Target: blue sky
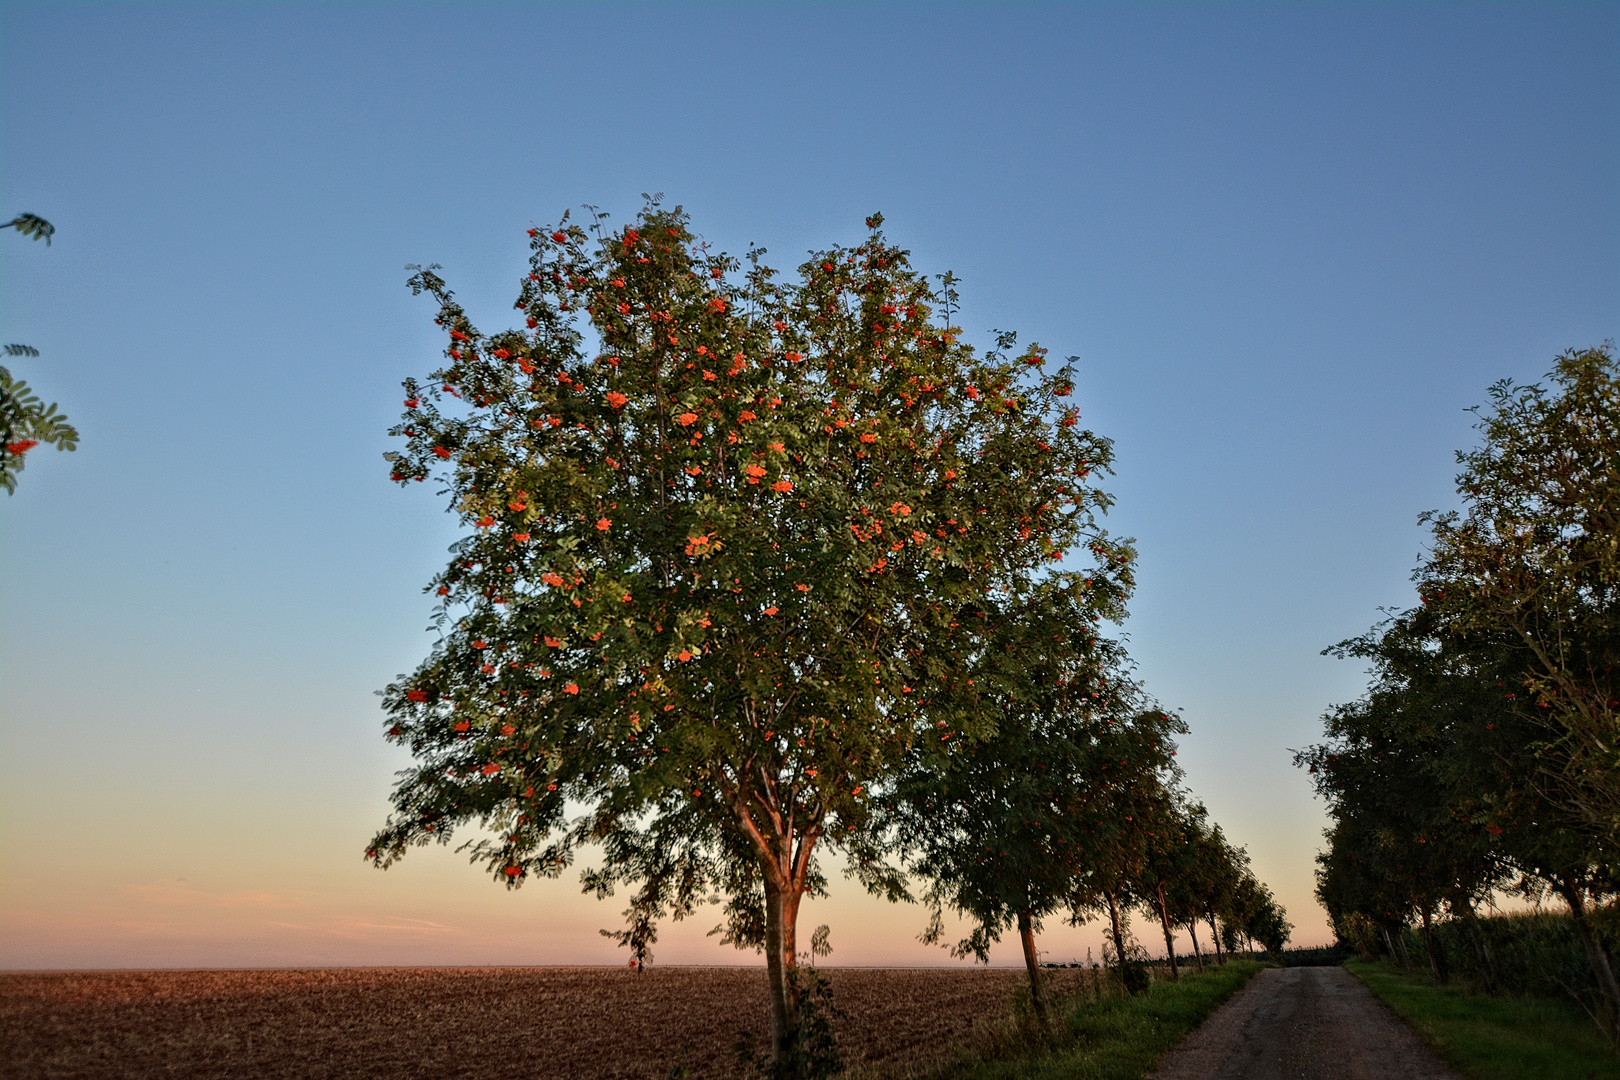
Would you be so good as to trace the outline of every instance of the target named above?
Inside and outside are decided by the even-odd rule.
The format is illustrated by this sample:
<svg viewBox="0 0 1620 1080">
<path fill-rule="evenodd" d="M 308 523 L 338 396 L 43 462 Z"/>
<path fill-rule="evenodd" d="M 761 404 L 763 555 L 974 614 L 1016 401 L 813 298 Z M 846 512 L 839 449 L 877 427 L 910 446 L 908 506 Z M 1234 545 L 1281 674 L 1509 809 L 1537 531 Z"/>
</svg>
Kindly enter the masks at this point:
<svg viewBox="0 0 1620 1080">
<path fill-rule="evenodd" d="M 1497 378 L 1537 379 L 1559 351 L 1620 333 L 1620 92 L 1612 77 L 1620 17 L 1615 5 L 65 4 L 0 4 L 0 213 L 37 212 L 59 228 L 52 247 L 0 235 L 0 336 L 43 350 L 11 368 L 64 407 L 85 437 L 76 454 L 37 451 L 0 515 L 0 967 L 269 963 L 617 962 L 604 938 L 621 905 L 583 900 L 569 881 L 505 895 L 449 853 L 421 853 L 384 875 L 359 862 L 401 758 L 383 743 L 375 691 L 427 650 L 425 584 L 456 532 L 428 490 L 396 490 L 381 459 L 404 379 L 437 359 L 431 307 L 405 290 L 403 264 L 436 262 L 484 328 L 506 326 L 527 252 L 523 230 L 588 201 L 624 220 L 652 190 L 689 209 L 697 232 L 734 253 L 756 241 L 786 270 L 809 248 L 854 240 L 874 209 L 921 269 L 960 275 L 969 340 L 1006 328 L 1079 360 L 1084 421 L 1117 444 L 1112 531 L 1138 538 L 1141 584 L 1125 629 L 1147 685 L 1193 726 L 1180 754 L 1194 788 L 1279 894 L 1307 943 L 1328 934 L 1309 894 L 1322 814 L 1288 752 L 1318 737 L 1321 711 L 1359 692 L 1362 672 L 1318 653 L 1409 601 L 1422 509 L 1452 506 L 1453 453 L 1473 439 L 1467 412 Z M 922 914 L 861 899 L 846 882 L 827 904 L 839 963 L 932 963 L 946 958 L 910 941 Z M 674 927 L 661 960 L 724 963 L 746 958 Z M 1081 952 L 1096 935 L 1053 928 L 1050 948 Z"/>
</svg>

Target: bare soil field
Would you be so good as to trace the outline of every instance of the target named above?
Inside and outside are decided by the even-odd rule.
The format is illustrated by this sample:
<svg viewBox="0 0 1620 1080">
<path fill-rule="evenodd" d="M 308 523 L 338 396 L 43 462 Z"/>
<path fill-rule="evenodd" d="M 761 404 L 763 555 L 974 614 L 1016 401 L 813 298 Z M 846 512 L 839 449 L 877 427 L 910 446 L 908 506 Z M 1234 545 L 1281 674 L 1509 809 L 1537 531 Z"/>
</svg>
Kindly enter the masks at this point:
<svg viewBox="0 0 1620 1080">
<path fill-rule="evenodd" d="M 387 1078 L 574 1078 L 593 1080 L 744 1077 L 734 1048 L 742 1031 L 752 1032 L 763 1052 L 769 1029 L 763 968 L 650 968 L 642 972 L 618 968 L 360 969 L 0 973 L 0 1077 L 8 1078 Z M 1021 970 L 951 969 L 891 970 L 825 969 L 844 1017 L 833 1024 L 847 1062 L 893 1072 L 946 1059 L 976 1026 L 1006 1017 L 1012 996 L 1026 978 Z M 1055 969 L 1048 972 L 1054 994 L 1077 993 L 1096 977 L 1087 969 Z"/>
</svg>

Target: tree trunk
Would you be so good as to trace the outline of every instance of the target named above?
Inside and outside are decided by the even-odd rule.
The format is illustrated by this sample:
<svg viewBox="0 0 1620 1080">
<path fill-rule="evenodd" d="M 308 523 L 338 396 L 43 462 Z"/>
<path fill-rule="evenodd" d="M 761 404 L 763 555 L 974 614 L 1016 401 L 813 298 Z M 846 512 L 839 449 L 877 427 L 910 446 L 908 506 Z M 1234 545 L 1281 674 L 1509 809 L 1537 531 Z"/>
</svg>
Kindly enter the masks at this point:
<svg viewBox="0 0 1620 1080">
<path fill-rule="evenodd" d="M 796 968 L 796 920 L 801 894 L 790 881 L 784 884 L 777 882 L 767 869 L 765 876 L 766 923 L 765 934 L 765 950 L 771 1000 L 773 1059 L 780 1060 L 789 1049 L 797 1033 L 798 1005 L 794 995 L 793 974 Z"/>
<path fill-rule="evenodd" d="M 1401 954 L 1397 951 L 1389 930 L 1386 926 L 1380 926 L 1390 957 L 1393 962 L 1400 963 L 1405 970 L 1406 966 L 1402 959 Z"/>
<path fill-rule="evenodd" d="M 1039 1022 L 1044 1029 L 1050 1024 L 1049 1005 L 1035 947 L 1032 915 L 1027 911 L 1019 911 L 1018 916 L 1018 927 L 1031 988 L 1031 998 L 1034 1011 Z"/>
<path fill-rule="evenodd" d="M 1198 940 L 1196 934 L 1196 918 L 1187 924 L 1191 938 L 1198 972 L 1203 973 L 1205 969 L 1204 962 Z"/>
<path fill-rule="evenodd" d="M 1210 928 L 1215 947 L 1217 959 L 1217 964 L 1224 966 L 1226 961 L 1222 949 L 1222 945 L 1214 914 L 1212 912 L 1207 915 L 1207 921 Z"/>
<path fill-rule="evenodd" d="M 1176 956 L 1172 931 L 1168 917 L 1163 884 L 1161 879 L 1156 885 L 1155 894 L 1156 904 L 1160 917 L 1167 948 L 1167 952 L 1172 981 L 1179 981 L 1179 969 Z"/>
<path fill-rule="evenodd" d="M 1116 950 L 1116 964 L 1120 971 L 1123 982 L 1126 959 L 1125 947 L 1115 892 L 1110 892 L 1105 894 L 1108 900 L 1112 931 L 1112 935 Z"/>
<path fill-rule="evenodd" d="M 1422 929 L 1425 947 L 1428 954 L 1432 975 L 1437 985 L 1445 985 L 1449 980 L 1449 968 L 1443 953 L 1435 942 L 1432 925 L 1431 908 L 1425 904 L 1420 908 L 1422 919 Z"/>
<path fill-rule="evenodd" d="M 752 798 L 766 811 L 758 820 L 750 808 L 750 795 L 729 783 L 723 770 L 717 770 L 720 783 L 754 849 L 763 882 L 765 907 L 764 948 L 771 1005 L 772 1055 L 776 1073 L 786 1075 L 797 1055 L 802 1016 L 797 972 L 796 921 L 807 884 L 813 849 L 821 834 L 821 812 L 814 812 L 796 825 L 793 808 L 776 803 L 772 794 L 755 792 Z"/>
<path fill-rule="evenodd" d="M 1582 891 L 1570 877 L 1559 879 L 1558 887 L 1570 909 L 1587 956 L 1604 998 L 1608 1019 L 1608 1035 L 1610 1039 L 1620 1041 L 1620 993 L 1606 949 L 1594 934 L 1590 924 Z"/>
</svg>

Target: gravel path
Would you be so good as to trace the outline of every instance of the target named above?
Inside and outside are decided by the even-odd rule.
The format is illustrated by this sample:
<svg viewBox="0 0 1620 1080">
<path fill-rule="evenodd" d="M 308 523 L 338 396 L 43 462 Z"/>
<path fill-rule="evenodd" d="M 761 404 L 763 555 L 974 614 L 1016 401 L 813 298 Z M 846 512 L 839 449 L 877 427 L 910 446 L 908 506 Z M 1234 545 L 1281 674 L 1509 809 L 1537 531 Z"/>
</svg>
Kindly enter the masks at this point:
<svg viewBox="0 0 1620 1080">
<path fill-rule="evenodd" d="M 1163 1059 L 1149 1080 L 1460 1080 L 1415 1034 L 1348 971 L 1340 967 L 1298 967 L 1264 970 Z"/>
</svg>

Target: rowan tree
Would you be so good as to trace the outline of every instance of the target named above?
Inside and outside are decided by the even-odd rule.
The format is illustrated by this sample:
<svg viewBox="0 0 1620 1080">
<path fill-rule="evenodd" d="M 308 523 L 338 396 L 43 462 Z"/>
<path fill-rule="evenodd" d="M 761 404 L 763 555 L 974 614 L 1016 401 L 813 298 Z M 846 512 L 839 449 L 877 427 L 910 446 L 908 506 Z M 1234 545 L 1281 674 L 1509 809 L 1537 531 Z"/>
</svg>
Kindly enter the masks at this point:
<svg viewBox="0 0 1620 1080">
<path fill-rule="evenodd" d="M 1198 944 L 1194 922 L 1199 917 L 1207 923 L 1216 953 L 1217 964 L 1225 964 L 1217 918 L 1223 918 L 1238 881 L 1249 869 L 1249 858 L 1244 847 L 1234 847 L 1228 842 L 1221 825 L 1201 821 L 1197 838 L 1197 854 L 1193 874 L 1188 887 L 1195 901 L 1191 906 L 1195 916 L 1187 923 L 1196 948 Z"/>
<path fill-rule="evenodd" d="M 1330 651 L 1371 660 L 1372 685 L 1362 699 L 1331 711 L 1326 718 L 1329 741 L 1300 754 L 1334 817 L 1329 850 L 1319 859 L 1318 892 L 1336 923 L 1363 914 L 1390 934 L 1417 916 L 1436 978 L 1444 978 L 1444 954 L 1433 947 L 1433 919 L 1443 906 L 1466 926 L 1488 988 L 1494 969 L 1475 915 L 1478 905 L 1507 885 L 1528 896 L 1554 890 L 1567 902 L 1604 1001 L 1605 1022 L 1612 1027 L 1617 996 L 1609 956 L 1591 925 L 1587 908 L 1613 891 L 1612 853 L 1598 835 L 1557 796 L 1567 769 L 1568 741 L 1551 736 L 1544 711 L 1526 689 L 1526 655 L 1512 632 L 1454 632 L 1444 615 L 1425 603 Z"/>
<path fill-rule="evenodd" d="M 1259 899 L 1255 913 L 1245 927 L 1245 933 L 1248 937 L 1261 943 L 1269 954 L 1277 955 L 1281 953 L 1291 936 L 1293 925 L 1288 921 L 1285 908 L 1277 902 L 1267 886 L 1257 883 Z"/>
<path fill-rule="evenodd" d="M 1158 884 L 1162 903 L 1157 906 L 1169 940 L 1173 943 L 1168 927 L 1183 926 L 1189 931 L 1198 970 L 1204 971 L 1204 956 L 1198 937 L 1197 922 L 1208 915 L 1214 932 L 1212 913 L 1222 894 L 1238 871 L 1238 865 L 1231 861 L 1232 854 L 1216 826 L 1209 824 L 1206 807 L 1199 803 L 1183 803 L 1179 809 L 1177 830 L 1166 854 Z M 1218 936 L 1214 942 L 1219 953 Z"/>
<path fill-rule="evenodd" d="M 1057 575 L 985 612 L 992 624 L 973 670 L 979 697 L 995 722 L 994 731 L 975 740 L 919 741 L 884 807 L 911 871 L 928 882 L 924 898 L 933 913 L 923 941 L 942 943 L 946 907 L 972 920 L 969 936 L 950 945 L 954 955 L 988 961 L 990 948 L 1007 928 L 1018 927 L 1036 1015 L 1044 1025 L 1050 1013 L 1034 941 L 1042 920 L 1069 905 L 1097 818 L 1110 812 L 1106 764 L 1118 738 L 1112 727 L 1126 721 L 1141 695 L 1129 677 L 1119 644 L 1097 634 L 1098 619 L 1120 619 L 1130 584 L 1128 557 L 1110 578 Z"/>
<path fill-rule="evenodd" d="M 54 402 L 47 406 L 22 379 L 16 379 L 5 366 L 0 365 L 0 485 L 10 494 L 15 492 L 18 473 L 24 469 L 27 452 L 43 443 L 68 451 L 76 449 L 79 434 Z M 50 244 L 56 228 L 35 214 L 21 214 L 0 226 L 0 228 L 15 228 L 19 234 Z M 7 357 L 38 357 L 40 351 L 32 345 L 9 343 L 1 347 Z"/>
<path fill-rule="evenodd" d="M 1140 709 L 1124 723 L 1111 725 L 1096 766 L 1098 798 L 1085 822 L 1085 848 L 1068 902 L 1075 921 L 1106 911 L 1114 960 L 1126 989 L 1134 994 L 1147 988 L 1148 978 L 1140 948 L 1129 943 L 1128 912 L 1148 900 L 1142 886 L 1156 830 L 1156 816 L 1174 788 L 1179 786 L 1181 774 L 1175 764 L 1173 736 L 1187 730 L 1180 718 L 1152 707 Z"/>
<path fill-rule="evenodd" d="M 564 870 L 581 844 L 600 843 L 604 866 L 585 883 L 602 894 L 633 885 L 631 928 L 687 914 L 711 892 L 726 896 L 728 940 L 765 950 L 778 1062 L 797 1052 L 796 920 L 802 897 L 818 888 L 815 852 L 839 847 L 867 887 L 902 894 L 903 881 L 881 861 L 871 801 L 919 740 L 984 735 L 993 723 L 977 706 L 962 658 L 981 653 L 987 606 L 1097 534 L 1095 516 L 1108 501 L 1087 479 L 1110 462 L 1109 444 L 1078 426 L 1070 373 L 1005 333 L 984 353 L 960 342 L 949 283 L 936 292 L 871 220 L 865 240 L 812 255 L 792 281 L 779 280 L 754 248 L 743 261 L 710 250 L 689 230 L 687 216 L 651 200 L 629 227 L 610 230 L 603 216 L 531 231 L 531 267 L 516 304 L 525 326 L 487 335 L 474 326 L 435 268 L 417 269 L 410 286 L 436 300 L 447 360 L 425 378 L 407 380 L 402 450 L 388 455 L 398 484 L 435 477 L 469 532 L 429 588 L 441 597 L 441 639 L 418 669 L 387 687 L 388 735 L 418 759 L 393 791 L 394 812 L 367 852 L 381 866 L 470 822 L 488 830 L 467 843 L 473 859 L 508 886 Z"/>
<path fill-rule="evenodd" d="M 1488 985 L 1492 968 L 1473 912 L 1511 870 L 1516 890 L 1531 896 L 1553 890 L 1567 902 L 1599 989 L 1606 1031 L 1620 1031 L 1620 981 L 1589 913 L 1616 891 L 1615 839 L 1620 830 L 1620 686 L 1615 680 L 1620 621 L 1620 383 L 1611 347 L 1563 353 L 1542 385 L 1495 384 L 1478 426 L 1482 444 L 1458 456 L 1462 512 L 1424 515 L 1433 527 L 1433 548 L 1414 575 L 1421 602 L 1339 652 L 1372 659 L 1374 682 L 1366 698 L 1329 716 L 1330 741 L 1306 759 L 1323 774 L 1318 786 L 1335 806 L 1336 823 L 1321 885 L 1334 904 L 1383 922 L 1396 900 L 1368 893 L 1405 893 L 1426 929 L 1439 902 L 1468 925 Z M 1396 872 L 1370 865 L 1387 858 Z M 1385 778 L 1397 765 L 1405 776 Z"/>
<path fill-rule="evenodd" d="M 1501 381 L 1490 389 L 1492 410 L 1481 418 L 1482 446 L 1457 456 L 1464 471 L 1456 478 L 1465 512 L 1425 515 L 1433 523 L 1434 549 L 1415 577 L 1438 634 L 1494 646 L 1506 635 L 1520 655 L 1516 667 L 1525 707 L 1542 721 L 1562 751 L 1544 760 L 1542 785 L 1563 809 L 1611 845 L 1620 835 L 1620 636 L 1620 369 L 1610 347 L 1566 351 L 1548 375 L 1552 388 Z"/>
</svg>

